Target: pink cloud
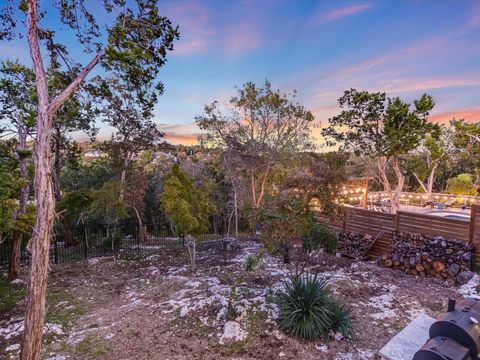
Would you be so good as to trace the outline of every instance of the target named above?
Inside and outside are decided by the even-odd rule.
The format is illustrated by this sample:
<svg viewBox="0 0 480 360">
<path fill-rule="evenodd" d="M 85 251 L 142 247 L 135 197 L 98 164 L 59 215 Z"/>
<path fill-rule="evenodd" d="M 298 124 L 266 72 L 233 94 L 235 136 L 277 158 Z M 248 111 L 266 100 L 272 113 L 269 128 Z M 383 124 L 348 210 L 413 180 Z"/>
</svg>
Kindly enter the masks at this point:
<svg viewBox="0 0 480 360">
<path fill-rule="evenodd" d="M 366 10 L 372 6 L 369 4 L 361 4 L 357 5 L 346 6 L 329 11 L 325 13 L 320 13 L 315 15 L 309 20 L 309 24 L 313 26 L 317 26 L 334 21 L 335 20 L 360 13 Z"/>
<path fill-rule="evenodd" d="M 244 54 L 256 48 L 260 45 L 260 33 L 256 21 L 250 20 L 239 22 L 232 22 L 225 24 L 221 22 L 215 21 L 215 17 L 205 5 L 196 1 L 186 1 L 184 2 L 174 2 L 165 8 L 164 13 L 171 18 L 173 22 L 179 24 L 180 35 L 180 39 L 176 45 L 173 54 L 182 56 L 206 53 L 212 51 L 221 51 L 230 56 L 235 56 Z"/>
<path fill-rule="evenodd" d="M 437 114 L 430 116 L 430 120 L 433 122 L 442 123 L 447 123 L 454 118 L 458 120 L 460 119 L 464 119 L 469 122 L 480 122 L 480 108 L 470 108 L 468 109 L 460 109 L 453 111 L 445 112 Z"/>
<path fill-rule="evenodd" d="M 383 89 L 384 91 L 407 92 L 414 92 L 430 90 L 434 89 L 447 88 L 467 87 L 474 86 L 480 86 L 480 77 L 470 75 L 469 77 L 461 78 L 447 78 L 425 79 L 392 79 Z"/>
<path fill-rule="evenodd" d="M 224 45 L 226 52 L 230 55 L 234 55 L 241 54 L 245 52 L 250 51 L 256 48 L 260 45 L 260 41 L 259 32 L 254 23 L 246 22 L 241 22 L 243 23 L 231 25 L 227 30 L 227 34 L 225 40 Z"/>
</svg>

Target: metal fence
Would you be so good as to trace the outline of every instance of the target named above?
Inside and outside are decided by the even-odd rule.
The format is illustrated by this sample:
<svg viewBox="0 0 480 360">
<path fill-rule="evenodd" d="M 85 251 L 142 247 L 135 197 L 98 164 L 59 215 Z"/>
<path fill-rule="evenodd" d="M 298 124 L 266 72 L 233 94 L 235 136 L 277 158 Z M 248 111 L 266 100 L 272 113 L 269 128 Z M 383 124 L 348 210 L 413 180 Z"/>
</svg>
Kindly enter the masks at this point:
<svg viewBox="0 0 480 360">
<path fill-rule="evenodd" d="M 168 247 L 179 246 L 185 245 L 185 237 L 173 235 L 163 231 L 146 231 L 141 237 L 137 228 L 130 227 L 130 231 L 121 231 L 115 237 L 105 235 L 102 229 L 86 236 L 85 234 L 81 235 L 76 234 L 74 242 L 69 244 L 65 241 L 62 236 L 54 236 L 51 242 L 50 249 L 50 262 L 56 264 L 102 257 L 112 256 L 133 255 L 142 253 L 155 252 Z M 0 268 L 8 268 L 11 243 L 9 238 L 0 244 Z M 22 265 L 28 265 L 30 260 L 30 255 L 26 248 L 26 241 L 22 245 L 20 261 Z M 224 235 L 214 234 L 206 234 L 199 237 L 199 242 L 210 240 L 224 239 Z"/>
</svg>

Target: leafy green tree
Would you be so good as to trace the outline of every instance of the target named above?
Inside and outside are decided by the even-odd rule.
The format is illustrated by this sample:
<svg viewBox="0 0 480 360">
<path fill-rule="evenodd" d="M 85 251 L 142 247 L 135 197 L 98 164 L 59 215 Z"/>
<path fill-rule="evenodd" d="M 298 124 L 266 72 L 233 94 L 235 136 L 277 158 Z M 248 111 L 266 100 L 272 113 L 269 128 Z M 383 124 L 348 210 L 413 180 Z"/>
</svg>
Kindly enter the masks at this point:
<svg viewBox="0 0 480 360">
<path fill-rule="evenodd" d="M 456 147 L 458 155 L 456 167 L 461 167 L 463 172 L 471 173 L 475 175 L 475 183 L 478 184 L 480 175 L 480 122 L 467 122 L 463 119 L 458 120 L 454 119 L 449 123 L 453 131 L 453 142 Z"/>
<path fill-rule="evenodd" d="M 114 249 L 118 234 L 118 225 L 119 221 L 128 217 L 127 209 L 125 203 L 122 198 L 119 197 L 122 190 L 122 184 L 117 181 L 111 181 L 105 183 L 100 189 L 92 190 L 90 196 L 93 200 L 90 206 L 90 212 L 92 215 L 100 217 L 106 225 L 107 229 L 107 238 L 110 238 L 112 251 Z"/>
<path fill-rule="evenodd" d="M 478 196 L 478 190 L 473 182 L 472 176 L 469 174 L 460 174 L 455 177 L 448 180 L 447 192 L 451 194 L 461 195 Z"/>
<path fill-rule="evenodd" d="M 196 243 L 201 235 L 206 233 L 209 227 L 208 217 L 215 211 L 213 207 L 208 200 L 207 195 L 203 189 L 197 187 L 192 177 L 182 170 L 178 163 L 172 167 L 171 173 L 166 176 L 163 181 L 164 191 L 160 196 L 161 206 L 176 229 L 178 233 L 187 235 L 189 239 L 187 243 L 191 261 L 192 271 L 196 272 Z"/>
<path fill-rule="evenodd" d="M 295 154 L 314 148 L 311 136 L 311 128 L 314 118 L 312 114 L 301 105 L 295 102 L 295 92 L 290 96 L 273 89 L 268 80 L 261 88 L 250 81 L 238 90 L 238 94 L 230 99 L 230 108 L 221 110 L 217 101 L 205 106 L 203 115 L 196 118 L 197 126 L 206 132 L 203 138 L 204 143 L 210 147 L 224 149 L 228 154 L 229 164 L 235 167 L 243 173 L 249 184 L 250 200 L 251 208 L 255 211 L 259 209 L 267 189 L 273 180 L 272 175 L 278 167 L 290 161 Z"/>
<path fill-rule="evenodd" d="M 5 61 L 0 68 L 0 102 L 1 106 L 0 113 L 0 135 L 3 134 L 16 137 L 17 141 L 15 157 L 22 182 L 18 198 L 18 206 L 14 209 L 12 217 L 14 222 L 21 221 L 26 217 L 31 218 L 27 215 L 31 181 L 28 168 L 28 164 L 31 159 L 31 151 L 27 145 L 27 140 L 33 136 L 35 132 L 36 118 L 36 101 L 35 76 L 32 70 L 16 61 Z M 13 232 L 10 252 L 9 271 L 8 279 L 12 280 L 18 277 L 21 246 L 24 236 L 28 236 L 28 232 L 31 228 L 25 232 L 25 226 L 17 226 L 18 231 Z"/>
<path fill-rule="evenodd" d="M 343 150 L 351 150 L 357 155 L 372 157 L 376 159 L 380 179 L 385 191 L 389 194 L 394 212 L 398 209 L 400 204 L 400 197 L 404 184 L 405 178 L 400 168 L 399 157 L 417 148 L 420 142 L 429 134 L 436 129 L 436 125 L 428 122 L 428 116 L 434 105 L 433 99 L 426 94 L 414 102 L 413 107 L 398 98 L 387 98 L 385 93 L 374 93 L 350 89 L 345 91 L 343 96 L 338 100 L 340 106 L 343 110 L 340 114 L 329 119 L 329 126 L 321 131 L 327 139 L 329 144 L 340 142 Z M 389 165 L 394 169 L 397 182 L 394 191 L 387 176 L 387 169 Z"/>
<path fill-rule="evenodd" d="M 135 0 L 127 2 L 119 0 L 104 0 L 98 3 L 94 3 L 84 0 L 68 0 L 44 4 L 34 0 L 26 0 L 18 3 L 14 0 L 8 0 L 3 2 L 0 8 L 0 40 L 10 40 L 19 35 L 26 35 L 35 74 L 37 93 L 37 128 L 35 152 L 35 177 L 36 225 L 29 248 L 32 254 L 31 266 L 27 291 L 27 300 L 25 324 L 21 355 L 21 360 L 37 360 L 41 353 L 42 336 L 45 313 L 45 301 L 48 271 L 48 253 L 55 215 L 55 205 L 50 174 L 51 165 L 51 140 L 54 117 L 59 110 L 84 82 L 87 77 L 98 64 L 108 73 L 114 73 L 116 77 L 132 84 L 141 92 L 146 89 L 160 86 L 156 78 L 168 52 L 173 49 L 173 42 L 178 36 L 178 31 L 167 18 L 159 15 L 157 0 Z M 67 46 L 55 42 L 55 31 L 47 21 L 56 17 L 62 24 L 62 34 L 69 29 L 78 41 L 74 46 L 82 45 L 88 54 L 94 53 L 90 62 L 84 66 L 78 65 L 82 69 L 74 80 L 69 84 L 54 98 L 50 98 L 45 64 L 43 60 L 42 52 L 57 52 L 67 67 L 70 63 Z M 97 14 L 105 13 L 112 15 L 112 21 L 100 24 L 97 20 Z"/>
<path fill-rule="evenodd" d="M 283 255 L 285 264 L 290 262 L 289 252 L 291 247 L 291 242 L 298 239 L 310 229 L 315 220 L 314 215 L 309 204 L 301 194 L 296 194 L 290 191 L 285 191 L 274 195 L 268 194 L 266 198 L 266 206 L 262 207 L 259 212 L 259 220 L 262 224 L 261 235 L 262 240 L 266 246 L 270 251 L 277 252 Z"/>
<path fill-rule="evenodd" d="M 455 148 L 452 138 L 453 134 L 450 128 L 439 126 L 438 131 L 428 135 L 422 142 L 419 148 L 415 152 L 415 158 L 417 165 L 413 172 L 414 176 L 427 195 L 429 200 L 433 200 L 432 196 L 434 183 L 435 182 L 437 169 L 444 163 L 449 160 L 450 156 L 454 154 Z M 426 178 L 426 183 L 422 180 Z"/>
<path fill-rule="evenodd" d="M 139 92 L 134 85 L 115 79 L 109 79 L 105 81 L 100 81 L 92 91 L 98 98 L 102 100 L 101 106 L 98 110 L 106 123 L 116 129 L 116 133 L 112 135 L 111 139 L 103 144 L 102 148 L 114 157 L 118 158 L 121 171 L 120 179 L 123 186 L 125 185 L 128 170 L 131 166 L 136 156 L 142 151 L 151 148 L 160 142 L 164 134 L 157 129 L 157 125 L 153 120 L 153 109 L 157 99 L 157 89 L 150 90 L 146 89 Z M 122 197 L 125 190 L 122 190 Z"/>
</svg>

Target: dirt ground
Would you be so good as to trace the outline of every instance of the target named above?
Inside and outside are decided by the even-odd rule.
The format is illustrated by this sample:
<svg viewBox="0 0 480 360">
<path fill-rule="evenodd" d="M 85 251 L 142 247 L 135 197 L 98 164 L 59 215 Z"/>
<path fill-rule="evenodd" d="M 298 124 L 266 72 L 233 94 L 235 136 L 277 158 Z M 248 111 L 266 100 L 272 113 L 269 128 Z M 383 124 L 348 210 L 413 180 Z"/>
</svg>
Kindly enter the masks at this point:
<svg viewBox="0 0 480 360">
<path fill-rule="evenodd" d="M 391 269 L 379 268 L 375 263 L 350 260 L 316 252 L 304 262 L 297 261 L 299 256 L 295 255 L 291 264 L 285 265 L 267 253 L 254 272 L 246 271 L 247 255 L 259 253 L 260 245 L 254 242 L 243 242 L 237 249 L 224 252 L 213 249 L 199 253 L 198 270 L 194 275 L 190 272 L 186 250 L 181 247 L 169 247 L 152 254 L 143 254 L 115 260 L 109 258 L 52 266 L 50 277 L 43 359 L 55 360 L 76 359 L 163 359 L 379 359 L 377 352 L 393 336 L 419 314 L 423 312 L 435 317 L 445 310 L 448 297 L 458 298 L 476 292 L 475 284 L 458 289 L 434 279 L 416 278 Z M 330 290 L 345 304 L 351 308 L 355 317 L 355 330 L 352 339 L 307 341 L 301 341 L 281 333 L 275 321 L 277 314 L 274 295 L 282 286 L 282 281 L 298 268 L 300 263 L 310 272 L 319 274 L 328 280 Z M 17 359 L 23 323 L 24 300 L 19 300 L 14 307 L 0 314 L 0 359 Z M 240 326 L 239 341 L 228 340 L 224 335 L 224 324 L 233 317 Z"/>
</svg>

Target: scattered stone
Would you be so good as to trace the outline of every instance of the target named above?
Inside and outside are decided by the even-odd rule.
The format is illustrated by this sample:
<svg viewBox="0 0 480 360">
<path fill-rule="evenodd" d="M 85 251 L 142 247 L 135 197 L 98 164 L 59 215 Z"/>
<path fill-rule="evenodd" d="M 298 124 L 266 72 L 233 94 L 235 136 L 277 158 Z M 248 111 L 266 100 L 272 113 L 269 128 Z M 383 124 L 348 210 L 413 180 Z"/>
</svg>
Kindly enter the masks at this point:
<svg viewBox="0 0 480 360">
<path fill-rule="evenodd" d="M 243 330 L 238 322 L 232 321 L 228 321 L 224 326 L 224 330 L 219 342 L 222 345 L 228 342 L 237 342 L 245 340 L 248 334 L 247 332 Z"/>
<path fill-rule="evenodd" d="M 19 344 L 13 344 L 11 345 L 6 348 L 6 352 L 15 352 L 20 350 L 20 346 L 22 345 Z"/>
<path fill-rule="evenodd" d="M 316 350 L 318 350 L 320 352 L 327 352 L 328 350 L 328 346 L 324 344 L 316 344 L 315 346 Z"/>
<path fill-rule="evenodd" d="M 337 331 L 338 332 L 335 332 L 333 337 L 336 342 L 337 340 L 337 342 L 342 340 L 343 339 L 343 335 L 342 333 Z"/>
<path fill-rule="evenodd" d="M 18 279 L 14 279 L 12 282 L 11 280 L 11 284 L 25 284 L 27 283 L 23 280 L 19 278 L 16 278 Z"/>
</svg>

